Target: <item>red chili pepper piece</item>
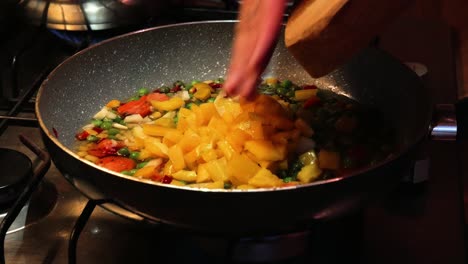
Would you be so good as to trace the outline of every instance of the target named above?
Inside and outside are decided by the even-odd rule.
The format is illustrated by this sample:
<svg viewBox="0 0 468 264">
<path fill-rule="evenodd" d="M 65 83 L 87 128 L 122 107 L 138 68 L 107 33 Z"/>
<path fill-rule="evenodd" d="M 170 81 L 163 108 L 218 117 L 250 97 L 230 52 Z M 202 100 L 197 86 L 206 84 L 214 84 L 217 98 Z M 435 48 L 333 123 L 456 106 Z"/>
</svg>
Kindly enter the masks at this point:
<svg viewBox="0 0 468 264">
<path fill-rule="evenodd" d="M 304 103 L 303 107 L 306 109 L 311 107 L 312 106 L 316 105 L 320 103 L 320 99 L 317 97 L 314 96 L 310 98 Z"/>
<path fill-rule="evenodd" d="M 149 101 L 165 101 L 170 99 L 166 94 L 155 92 L 156 93 L 152 93 L 148 94 L 146 100 Z"/>
<path fill-rule="evenodd" d="M 121 141 L 117 141 L 112 139 L 104 139 L 100 141 L 99 142 L 95 148 L 87 150 L 89 151 L 87 152 L 91 155 L 102 158 L 103 157 L 111 155 L 116 155 L 118 150 L 123 147 L 124 147 L 124 145 Z"/>
<path fill-rule="evenodd" d="M 75 135 L 75 138 L 80 141 L 86 140 L 86 138 L 90 135 L 87 131 L 83 131 Z"/>
<path fill-rule="evenodd" d="M 217 89 L 222 88 L 223 85 L 220 83 L 209 83 L 209 86 L 212 88 Z"/>
<path fill-rule="evenodd" d="M 55 137 L 58 138 L 58 132 L 53 126 L 52 130 L 54 134 Z"/>
<path fill-rule="evenodd" d="M 304 91 L 305 90 L 314 89 L 318 89 L 318 87 L 314 85 L 307 85 L 303 86 Z"/>
<path fill-rule="evenodd" d="M 150 178 L 151 180 L 159 182 L 163 182 L 162 181 L 164 177 L 165 176 L 157 173 L 154 173 Z"/>
<path fill-rule="evenodd" d="M 133 160 L 129 158 L 118 156 L 106 156 L 108 157 L 104 157 L 99 160 L 98 165 L 113 171 L 120 172 L 122 171 L 134 169 L 136 166 L 136 162 Z"/>
<path fill-rule="evenodd" d="M 92 129 L 98 133 L 100 133 L 104 130 L 102 128 L 98 127 L 94 126 L 96 127 L 92 127 L 94 128 Z"/>
<path fill-rule="evenodd" d="M 170 184 L 172 182 L 173 178 L 171 176 L 167 175 L 165 175 L 162 180 L 161 182 L 166 184 Z"/>
<path fill-rule="evenodd" d="M 175 86 L 172 88 L 171 88 L 170 92 L 174 93 L 182 90 L 181 86 L 177 85 Z"/>
<path fill-rule="evenodd" d="M 142 96 L 139 100 L 131 101 L 126 103 L 122 105 L 117 108 L 117 112 L 122 116 L 136 114 L 140 114 L 143 118 L 151 113 L 150 104 L 147 100 L 147 96 Z"/>
</svg>

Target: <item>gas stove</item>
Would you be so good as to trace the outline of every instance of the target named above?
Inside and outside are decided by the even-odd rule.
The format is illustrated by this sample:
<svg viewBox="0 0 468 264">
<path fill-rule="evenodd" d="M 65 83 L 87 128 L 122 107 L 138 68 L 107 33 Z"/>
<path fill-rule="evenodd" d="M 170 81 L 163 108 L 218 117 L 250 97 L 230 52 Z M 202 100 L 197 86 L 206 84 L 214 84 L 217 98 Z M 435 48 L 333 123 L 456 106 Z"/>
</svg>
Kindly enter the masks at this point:
<svg viewBox="0 0 468 264">
<path fill-rule="evenodd" d="M 5 237 L 4 250 L 5 263 L 344 263 L 465 263 L 464 224 L 457 143 L 430 141 L 412 170 L 402 177 L 402 185 L 388 196 L 344 217 L 313 225 L 311 229 L 289 234 L 279 234 L 256 237 L 225 237 L 202 234 L 148 221 L 138 216 L 129 214 L 127 218 L 114 214 L 101 207 L 110 201 L 90 201 L 75 189 L 52 164 L 34 190 L 26 205 L 21 208 Z M 39 155 L 44 148 L 33 111 L 35 90 L 50 69 L 91 42 L 84 43 L 81 34 L 59 31 L 19 24 L 17 30 L 8 31 L 9 36 L 1 55 L 2 93 L 1 101 L 2 120 L 9 119 L 0 138 L 0 148 L 17 151 L 31 161 L 31 170 L 36 171 L 44 162 L 27 146 L 31 143 L 39 147 Z M 455 103 L 457 93 L 452 32 L 448 26 L 438 23 L 401 17 L 379 37 L 379 46 L 405 62 L 419 63 L 427 67 L 428 71 L 422 78 L 425 85 L 432 92 L 434 105 Z M 145 27 L 194 20 L 219 19 L 234 19 L 236 14 L 233 10 L 195 9 L 178 10 L 179 19 L 161 17 L 138 27 Z M 97 33 L 91 37 L 93 41 L 123 33 L 119 30 Z M 1 218 L 6 219 L 12 202 L 0 200 Z M 10 162 L 19 167 L 18 160 L 0 154 L 6 171 Z M 24 173 L 27 180 L 34 178 L 26 168 Z M 20 141 L 19 135 L 26 137 L 26 145 Z M 11 58 L 17 59 L 13 69 Z M 0 192 L 4 189 L 0 180 Z"/>
</svg>

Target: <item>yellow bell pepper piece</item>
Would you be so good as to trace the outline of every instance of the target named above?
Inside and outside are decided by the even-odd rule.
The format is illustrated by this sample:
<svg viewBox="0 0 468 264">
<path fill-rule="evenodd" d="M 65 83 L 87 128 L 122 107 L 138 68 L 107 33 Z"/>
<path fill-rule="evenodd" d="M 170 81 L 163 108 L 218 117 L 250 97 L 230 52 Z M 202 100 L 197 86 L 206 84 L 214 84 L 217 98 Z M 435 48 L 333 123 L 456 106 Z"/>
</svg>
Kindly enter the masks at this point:
<svg viewBox="0 0 468 264">
<path fill-rule="evenodd" d="M 109 108 L 115 108 L 119 106 L 120 106 L 121 102 L 118 100 L 115 99 L 110 101 L 105 105 Z"/>
<path fill-rule="evenodd" d="M 313 181 L 320 175 L 322 171 L 321 170 L 316 163 L 311 165 L 307 165 L 302 168 L 299 172 L 297 176 L 301 183 L 308 183 Z"/>
<path fill-rule="evenodd" d="M 184 101 L 182 98 L 178 97 L 172 97 L 171 99 L 164 101 L 158 101 L 154 100 L 150 101 L 153 107 L 159 111 L 170 111 L 175 110 L 180 108 L 184 105 Z"/>
<path fill-rule="evenodd" d="M 193 96 L 198 99 L 201 100 L 205 100 L 211 97 L 211 88 L 208 84 L 204 83 L 197 83 L 192 86 L 196 88 L 196 91 Z"/>
<path fill-rule="evenodd" d="M 197 175 L 195 171 L 184 170 L 180 170 L 172 174 L 172 177 L 178 180 L 184 181 L 187 182 L 195 182 L 197 179 Z"/>
<path fill-rule="evenodd" d="M 296 90 L 295 93 L 295 100 L 299 101 L 303 101 L 307 100 L 312 97 L 317 95 L 317 89 L 308 89 L 306 90 Z"/>
</svg>

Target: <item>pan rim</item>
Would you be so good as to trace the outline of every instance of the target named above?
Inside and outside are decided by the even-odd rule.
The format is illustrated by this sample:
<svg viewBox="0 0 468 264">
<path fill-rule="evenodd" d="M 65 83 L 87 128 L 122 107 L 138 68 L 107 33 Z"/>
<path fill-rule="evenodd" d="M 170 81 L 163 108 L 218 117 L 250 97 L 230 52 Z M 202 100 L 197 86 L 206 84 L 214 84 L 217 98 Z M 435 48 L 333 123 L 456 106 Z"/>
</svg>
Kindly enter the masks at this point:
<svg viewBox="0 0 468 264">
<path fill-rule="evenodd" d="M 422 133 L 416 137 L 412 144 L 408 144 L 404 147 L 391 154 L 388 158 L 373 165 L 360 169 L 354 171 L 347 175 L 324 180 L 317 181 L 309 183 L 290 186 L 269 188 L 243 189 L 219 189 L 197 188 L 192 187 L 171 185 L 133 177 L 122 174 L 99 166 L 90 161 L 81 158 L 73 151 L 61 143 L 55 135 L 46 126 L 43 120 L 39 107 L 42 98 L 42 94 L 50 79 L 67 64 L 82 54 L 102 45 L 106 45 L 106 43 L 151 31 L 166 28 L 178 27 L 196 24 L 219 24 L 223 23 L 230 24 L 235 24 L 239 20 L 208 20 L 206 21 L 184 22 L 153 27 L 139 30 L 116 36 L 102 41 L 86 48 L 74 54 L 62 62 L 52 70 L 44 81 L 40 85 L 36 98 L 35 107 L 35 111 L 41 130 L 56 146 L 79 162 L 82 162 L 102 172 L 128 180 L 131 180 L 139 183 L 152 185 L 165 188 L 172 188 L 187 191 L 201 192 L 222 193 L 256 193 L 284 191 L 291 191 L 314 186 L 324 185 L 347 180 L 377 170 L 383 166 L 398 159 L 410 151 L 413 146 L 424 139 L 427 133 Z M 428 128 L 430 124 L 430 118 L 427 119 Z M 411 72 L 410 68 L 406 69 Z"/>
</svg>

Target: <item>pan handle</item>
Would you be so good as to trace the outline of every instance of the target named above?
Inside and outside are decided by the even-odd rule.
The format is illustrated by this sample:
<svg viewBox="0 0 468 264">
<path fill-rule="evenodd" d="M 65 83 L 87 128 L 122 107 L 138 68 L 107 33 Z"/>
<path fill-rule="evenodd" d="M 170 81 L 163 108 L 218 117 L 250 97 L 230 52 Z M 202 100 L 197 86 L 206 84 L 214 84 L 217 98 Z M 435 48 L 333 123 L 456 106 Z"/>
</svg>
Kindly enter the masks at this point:
<svg viewBox="0 0 468 264">
<path fill-rule="evenodd" d="M 430 128 L 430 133 L 431 139 L 435 140 L 444 141 L 459 141 L 468 137 L 468 97 L 460 100 L 455 104 L 442 104 L 436 105 L 434 110 L 433 121 Z"/>
<path fill-rule="evenodd" d="M 460 140 L 468 138 L 468 97 L 466 97 L 461 99 L 457 102 L 455 106 L 456 110 L 457 130 L 457 140 Z"/>
<path fill-rule="evenodd" d="M 456 140 L 459 133 L 459 130 L 456 113 L 456 106 L 452 104 L 439 104 L 435 106 L 433 118 L 430 129 L 430 133 L 431 139 L 435 140 L 446 141 L 452 141 Z"/>
</svg>

